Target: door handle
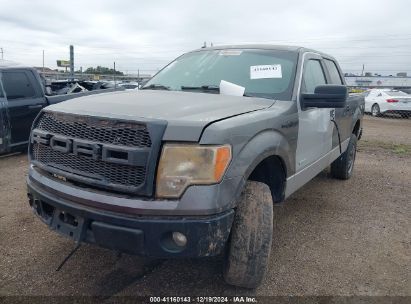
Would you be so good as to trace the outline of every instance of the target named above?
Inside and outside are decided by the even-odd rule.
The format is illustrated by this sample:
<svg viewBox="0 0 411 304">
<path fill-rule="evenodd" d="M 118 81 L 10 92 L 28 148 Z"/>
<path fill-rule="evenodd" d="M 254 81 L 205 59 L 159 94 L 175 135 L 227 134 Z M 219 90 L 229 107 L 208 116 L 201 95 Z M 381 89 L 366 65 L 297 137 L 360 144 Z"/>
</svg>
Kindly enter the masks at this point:
<svg viewBox="0 0 411 304">
<path fill-rule="evenodd" d="M 43 107 L 43 105 L 41 104 L 37 104 L 39 105 L 29 105 L 28 108 L 31 109 L 38 109 Z"/>
</svg>

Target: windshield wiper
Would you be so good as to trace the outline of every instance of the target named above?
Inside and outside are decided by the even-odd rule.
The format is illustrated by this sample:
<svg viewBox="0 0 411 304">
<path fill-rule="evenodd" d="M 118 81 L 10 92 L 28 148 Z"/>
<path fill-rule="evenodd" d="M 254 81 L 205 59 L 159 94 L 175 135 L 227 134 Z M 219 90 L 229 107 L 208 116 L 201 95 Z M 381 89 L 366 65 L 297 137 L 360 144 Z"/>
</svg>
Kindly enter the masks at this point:
<svg viewBox="0 0 411 304">
<path fill-rule="evenodd" d="M 170 90 L 170 87 L 159 84 L 151 84 L 147 86 L 146 86 L 140 89 L 142 90 L 146 89 L 161 90 Z"/>
<path fill-rule="evenodd" d="M 191 90 L 210 91 L 214 91 L 219 92 L 220 89 L 219 86 L 215 85 L 204 85 L 200 86 L 181 86 L 181 90 Z"/>
</svg>

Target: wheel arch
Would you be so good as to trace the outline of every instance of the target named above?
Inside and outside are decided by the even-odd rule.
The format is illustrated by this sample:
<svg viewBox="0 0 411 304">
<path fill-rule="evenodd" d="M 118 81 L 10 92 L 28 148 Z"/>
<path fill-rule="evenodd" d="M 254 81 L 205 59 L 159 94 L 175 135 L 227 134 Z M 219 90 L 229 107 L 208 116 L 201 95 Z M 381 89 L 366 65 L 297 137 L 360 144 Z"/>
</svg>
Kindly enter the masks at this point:
<svg viewBox="0 0 411 304">
<path fill-rule="evenodd" d="M 270 189 L 273 202 L 275 203 L 279 203 L 283 201 L 285 196 L 286 172 L 284 161 L 277 155 L 270 155 L 261 161 L 254 169 L 250 174 L 247 180 L 256 181 L 261 182 L 268 185 Z"/>
<path fill-rule="evenodd" d="M 274 202 L 281 202 L 284 198 L 285 189 L 287 176 L 292 175 L 295 167 L 295 152 L 284 136 L 279 132 L 271 130 L 266 130 L 253 137 L 241 150 L 236 156 L 229 169 L 228 176 L 242 176 L 242 184 L 238 193 L 238 198 L 246 184 L 247 180 L 259 181 L 267 184 L 270 188 Z"/>
<path fill-rule="evenodd" d="M 358 138 L 360 134 L 361 124 L 361 120 L 359 119 L 358 118 L 354 125 L 354 128 L 352 130 L 352 134 L 355 134 L 357 137 Z"/>
</svg>

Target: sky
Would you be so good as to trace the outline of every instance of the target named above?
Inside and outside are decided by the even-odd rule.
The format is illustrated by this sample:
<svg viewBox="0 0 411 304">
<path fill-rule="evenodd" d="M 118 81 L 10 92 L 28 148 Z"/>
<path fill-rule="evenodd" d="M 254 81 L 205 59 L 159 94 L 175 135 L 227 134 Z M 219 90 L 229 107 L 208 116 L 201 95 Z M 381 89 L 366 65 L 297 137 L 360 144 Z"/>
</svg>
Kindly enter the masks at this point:
<svg viewBox="0 0 411 304">
<path fill-rule="evenodd" d="M 411 76 L 411 20 L 408 0 L 346 0 L 342 1 L 298 0 L 227 1 L 204 0 L 146 1 L 124 0 L 76 1 L 40 0 L 32 1 L 12 0 L 0 0 L 0 46 L 3 50 L 4 59 L 34 66 L 42 66 L 42 55 L 44 49 L 45 67 L 56 68 L 56 59 L 69 59 L 69 44 L 74 45 L 76 70 L 97 65 L 111 67 L 116 61 L 116 68 L 127 73 L 153 73 L 184 52 L 199 48 L 206 42 L 215 46 L 221 45 L 255 43 L 268 44 L 297 45 L 312 48 L 329 54 L 337 58 L 344 72 L 360 74 L 364 63 L 366 72 L 388 75 L 406 71 Z"/>
</svg>

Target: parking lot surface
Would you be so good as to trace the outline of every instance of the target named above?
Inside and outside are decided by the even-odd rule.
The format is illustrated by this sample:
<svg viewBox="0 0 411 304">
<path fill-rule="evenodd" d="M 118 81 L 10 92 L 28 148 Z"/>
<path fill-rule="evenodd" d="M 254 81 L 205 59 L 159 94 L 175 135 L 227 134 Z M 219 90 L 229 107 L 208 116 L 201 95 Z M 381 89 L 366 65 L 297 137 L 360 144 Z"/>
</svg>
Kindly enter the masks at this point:
<svg viewBox="0 0 411 304">
<path fill-rule="evenodd" d="M 55 269 L 74 247 L 73 242 L 50 231 L 31 211 L 27 203 L 25 181 L 28 166 L 26 154 L 0 158 L 0 295 L 97 295 L 107 297 L 122 295 L 160 295 L 177 296 L 200 295 L 206 296 L 227 295 L 411 295 L 411 119 L 403 120 L 365 117 L 364 122 L 364 134 L 359 146 L 353 179 L 346 181 L 333 180 L 324 171 L 274 210 L 274 235 L 270 266 L 264 283 L 255 290 L 235 288 L 224 283 L 221 273 L 222 258 L 167 260 L 152 260 L 126 255 L 119 256 L 114 252 L 89 245 L 83 245 L 59 272 Z"/>
</svg>

